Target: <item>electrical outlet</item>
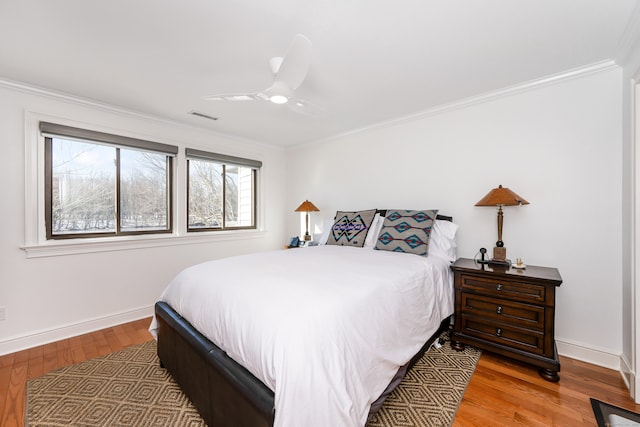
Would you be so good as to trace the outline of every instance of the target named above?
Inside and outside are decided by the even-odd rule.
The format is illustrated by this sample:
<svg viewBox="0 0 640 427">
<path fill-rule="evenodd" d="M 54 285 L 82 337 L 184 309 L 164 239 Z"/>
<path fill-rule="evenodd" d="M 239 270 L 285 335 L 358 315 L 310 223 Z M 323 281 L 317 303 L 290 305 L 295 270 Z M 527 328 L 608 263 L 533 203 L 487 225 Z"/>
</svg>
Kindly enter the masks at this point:
<svg viewBox="0 0 640 427">
<path fill-rule="evenodd" d="M 0 307 L 0 321 L 2 321 L 6 319 L 6 307 Z"/>
</svg>

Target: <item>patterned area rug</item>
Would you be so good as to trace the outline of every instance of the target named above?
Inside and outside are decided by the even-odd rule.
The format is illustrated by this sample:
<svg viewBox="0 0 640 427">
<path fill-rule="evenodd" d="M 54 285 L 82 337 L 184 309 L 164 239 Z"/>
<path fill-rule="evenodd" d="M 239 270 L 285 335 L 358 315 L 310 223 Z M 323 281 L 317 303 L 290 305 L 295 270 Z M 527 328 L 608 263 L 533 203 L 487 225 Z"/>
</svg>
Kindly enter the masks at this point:
<svg viewBox="0 0 640 427">
<path fill-rule="evenodd" d="M 27 385 L 27 425 L 31 427 L 78 426 L 206 426 L 196 410 L 167 372 L 159 366 L 155 341 L 150 341 L 108 355 L 63 368 L 29 381 Z M 370 420 L 366 427 L 416 426 L 450 426 L 459 404 L 480 356 L 480 351 L 468 346 L 464 352 L 452 351 L 448 342 L 439 349 L 432 348 L 425 354 L 388 398 L 381 410 Z"/>
<path fill-rule="evenodd" d="M 159 366 L 155 340 L 123 349 L 123 350 L 54 371 L 29 381 L 27 385 L 27 426 L 88 426 L 203 426 L 204 424 L 196 410 L 167 372 Z"/>
<path fill-rule="evenodd" d="M 464 352 L 452 350 L 448 341 L 439 348 L 431 347 L 415 365 L 403 379 L 401 383 L 389 396 L 380 410 L 371 418 L 366 427 L 418 427 L 451 426 L 458 408 L 481 354 L 480 350 L 466 345 Z M 443 333 L 442 338 L 447 336 Z"/>
</svg>

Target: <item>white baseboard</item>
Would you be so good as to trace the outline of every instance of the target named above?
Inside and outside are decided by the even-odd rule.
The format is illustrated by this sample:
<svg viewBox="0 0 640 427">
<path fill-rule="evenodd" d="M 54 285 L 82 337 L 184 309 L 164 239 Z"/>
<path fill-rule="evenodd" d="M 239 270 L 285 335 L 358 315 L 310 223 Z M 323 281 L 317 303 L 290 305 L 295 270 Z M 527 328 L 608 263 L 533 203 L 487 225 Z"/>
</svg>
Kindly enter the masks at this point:
<svg viewBox="0 0 640 427">
<path fill-rule="evenodd" d="M 621 371 L 621 354 L 615 354 L 603 349 L 596 349 L 592 347 L 587 347 L 580 344 L 556 339 L 557 350 L 560 355 L 575 359 L 603 367 L 619 371 Z"/>
<path fill-rule="evenodd" d="M 129 311 L 66 325 L 48 330 L 44 330 L 24 336 L 10 338 L 0 341 L 0 356 L 34 347 L 56 341 L 80 335 L 129 322 L 152 316 L 154 308 L 153 306 L 147 306 Z"/>
<path fill-rule="evenodd" d="M 636 379 L 632 369 L 631 370 L 631 365 L 622 354 L 620 357 L 620 371 L 622 378 L 630 392 L 630 396 L 633 398 L 635 396 L 636 384 Z"/>
<path fill-rule="evenodd" d="M 636 378 L 628 363 L 622 354 L 615 354 L 603 349 L 596 349 L 578 344 L 560 340 L 556 340 L 557 349 L 560 355 L 610 369 L 615 370 L 619 372 L 629 392 L 630 397 L 634 398 L 636 387 Z"/>
</svg>

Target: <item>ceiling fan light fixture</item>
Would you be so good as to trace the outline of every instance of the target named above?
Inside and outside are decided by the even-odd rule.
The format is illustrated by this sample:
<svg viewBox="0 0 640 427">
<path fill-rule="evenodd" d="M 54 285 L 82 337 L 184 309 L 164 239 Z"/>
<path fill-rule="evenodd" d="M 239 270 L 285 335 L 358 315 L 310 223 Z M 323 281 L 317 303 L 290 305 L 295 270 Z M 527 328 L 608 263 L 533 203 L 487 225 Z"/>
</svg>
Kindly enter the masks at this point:
<svg viewBox="0 0 640 427">
<path fill-rule="evenodd" d="M 270 96 L 269 100 L 273 103 L 278 104 L 284 104 L 288 102 L 288 97 L 284 95 L 278 94 Z"/>
<path fill-rule="evenodd" d="M 265 91 L 265 92 L 270 102 L 277 104 L 286 104 L 293 94 L 293 90 L 284 82 L 276 80 L 270 88 Z"/>
</svg>

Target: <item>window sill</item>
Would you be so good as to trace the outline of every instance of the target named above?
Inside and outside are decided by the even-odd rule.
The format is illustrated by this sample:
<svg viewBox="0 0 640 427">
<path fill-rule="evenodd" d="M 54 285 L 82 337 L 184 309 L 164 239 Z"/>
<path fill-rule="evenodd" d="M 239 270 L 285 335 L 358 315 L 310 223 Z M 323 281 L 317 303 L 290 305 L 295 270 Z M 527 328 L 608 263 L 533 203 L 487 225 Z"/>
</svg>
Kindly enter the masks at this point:
<svg viewBox="0 0 640 427">
<path fill-rule="evenodd" d="M 179 235 L 173 234 L 169 235 L 141 236 L 65 240 L 49 241 L 32 245 L 25 245 L 20 248 L 26 252 L 28 258 L 35 258 L 115 251 L 129 250 L 203 243 L 262 238 L 267 234 L 260 230 L 235 230 L 233 231 L 224 231 L 189 233 L 188 235 Z"/>
</svg>

